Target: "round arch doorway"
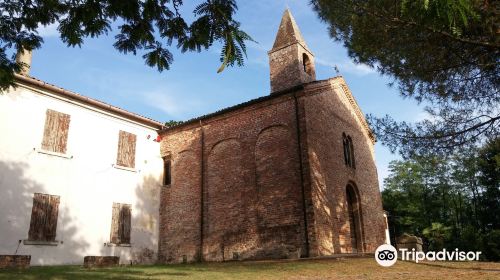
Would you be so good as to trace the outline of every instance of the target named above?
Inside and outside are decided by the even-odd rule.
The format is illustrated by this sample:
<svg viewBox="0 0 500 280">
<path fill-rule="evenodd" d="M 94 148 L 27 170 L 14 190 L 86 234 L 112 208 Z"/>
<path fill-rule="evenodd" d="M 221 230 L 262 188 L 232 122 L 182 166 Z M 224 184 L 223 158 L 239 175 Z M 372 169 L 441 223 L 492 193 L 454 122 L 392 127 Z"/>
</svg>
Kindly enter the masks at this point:
<svg viewBox="0 0 500 280">
<path fill-rule="evenodd" d="M 350 237 L 350 240 L 348 240 L 348 253 L 363 253 L 363 233 L 362 235 L 363 229 L 360 203 L 359 194 L 357 188 L 353 183 L 349 183 L 346 187 L 346 194 L 348 217 L 348 221 Z"/>
</svg>

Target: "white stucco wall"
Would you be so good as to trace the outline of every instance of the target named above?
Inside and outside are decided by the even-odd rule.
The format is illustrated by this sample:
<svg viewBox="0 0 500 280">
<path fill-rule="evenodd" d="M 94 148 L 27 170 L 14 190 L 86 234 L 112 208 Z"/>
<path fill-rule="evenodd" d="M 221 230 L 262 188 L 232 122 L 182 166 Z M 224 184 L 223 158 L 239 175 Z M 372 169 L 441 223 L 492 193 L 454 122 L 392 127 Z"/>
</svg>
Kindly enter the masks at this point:
<svg viewBox="0 0 500 280">
<path fill-rule="evenodd" d="M 83 256 L 94 255 L 100 256 L 111 255 L 121 256 L 120 262 L 141 261 L 141 254 L 153 251 L 157 253 L 158 213 L 162 163 L 159 151 L 159 144 L 153 141 L 157 135 L 154 128 L 139 124 L 79 103 L 74 104 L 69 100 L 63 100 L 50 96 L 49 92 L 30 89 L 18 85 L 16 89 L 0 95 L 0 254 L 14 254 L 18 246 L 17 254 L 27 254 L 32 256 L 31 265 L 74 264 L 83 264 Z M 60 201 L 56 240 L 60 242 L 55 246 L 40 246 L 19 244 L 19 240 L 27 239 L 30 222 L 33 194 L 36 192 L 60 196 Z M 42 139 L 47 108 L 71 115 L 67 149 L 67 153 L 72 159 L 39 153 Z M 131 247 L 111 247 L 103 245 L 110 240 L 112 206 L 113 202 L 132 204 L 132 220 Z M 112 166 L 116 161 L 119 130 L 123 130 L 137 135 L 136 156 L 136 172 L 117 169 Z"/>
<path fill-rule="evenodd" d="M 384 213 L 383 216 L 384 216 L 385 226 L 385 243 L 391 245 L 390 238 L 390 236 L 388 224 L 388 218 L 387 213 Z"/>
</svg>

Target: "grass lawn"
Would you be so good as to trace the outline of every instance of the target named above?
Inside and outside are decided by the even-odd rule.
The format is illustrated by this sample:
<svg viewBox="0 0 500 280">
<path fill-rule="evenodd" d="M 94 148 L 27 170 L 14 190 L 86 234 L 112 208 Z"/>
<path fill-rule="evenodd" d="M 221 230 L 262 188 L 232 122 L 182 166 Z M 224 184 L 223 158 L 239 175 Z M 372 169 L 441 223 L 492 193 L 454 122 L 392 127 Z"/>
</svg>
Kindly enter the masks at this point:
<svg viewBox="0 0 500 280">
<path fill-rule="evenodd" d="M 205 263 L 173 265 L 139 266 L 125 266 L 112 268 L 88 269 L 78 266 L 32 267 L 26 270 L 0 270 L 0 279 L 150 279 L 285 279 L 419 279 L 466 279 L 470 280 L 481 279 L 500 279 L 500 263 L 493 263 L 465 262 L 461 263 L 439 262 L 418 264 L 400 261 L 390 268 L 385 268 L 378 265 L 373 258 L 349 258 L 345 259 L 327 259 L 283 261 L 234 262 L 218 263 Z"/>
</svg>

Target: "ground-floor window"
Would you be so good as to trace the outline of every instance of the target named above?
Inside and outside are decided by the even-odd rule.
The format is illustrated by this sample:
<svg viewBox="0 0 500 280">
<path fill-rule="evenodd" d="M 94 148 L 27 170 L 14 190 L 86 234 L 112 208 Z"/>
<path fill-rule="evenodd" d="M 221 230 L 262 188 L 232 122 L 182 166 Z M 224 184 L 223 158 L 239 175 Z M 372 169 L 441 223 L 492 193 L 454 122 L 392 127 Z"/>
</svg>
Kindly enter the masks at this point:
<svg viewBox="0 0 500 280">
<path fill-rule="evenodd" d="M 43 194 L 39 193 L 35 193 L 33 197 L 33 202 L 28 239 L 31 241 L 55 241 L 56 235 L 58 215 L 58 209 L 60 201 L 60 197 L 55 195 Z"/>
<path fill-rule="evenodd" d="M 110 239 L 110 243 L 119 245 L 120 244 L 130 244 L 131 228 L 131 205 L 129 204 L 113 203 L 112 214 L 111 232 Z"/>
</svg>

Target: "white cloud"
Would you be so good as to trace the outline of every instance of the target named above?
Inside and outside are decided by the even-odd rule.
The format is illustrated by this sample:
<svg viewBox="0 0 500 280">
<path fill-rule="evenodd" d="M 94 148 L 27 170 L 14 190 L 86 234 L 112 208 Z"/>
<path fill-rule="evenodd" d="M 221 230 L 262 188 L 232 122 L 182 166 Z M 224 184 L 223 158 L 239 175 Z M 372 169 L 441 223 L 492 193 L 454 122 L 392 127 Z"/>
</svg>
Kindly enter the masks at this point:
<svg viewBox="0 0 500 280">
<path fill-rule="evenodd" d="M 418 122 L 426 120 L 430 118 L 431 118 L 431 116 L 428 112 L 424 111 L 423 111 L 419 113 L 415 116 L 415 117 L 414 121 Z"/>
<path fill-rule="evenodd" d="M 432 122 L 430 123 L 434 123 L 438 121 L 438 119 L 436 116 L 432 115 L 428 112 L 427 111 L 423 111 L 419 113 L 415 116 L 414 122 L 421 122 L 426 120 Z"/>
<path fill-rule="evenodd" d="M 320 58 L 316 58 L 315 60 L 317 64 L 329 67 L 334 67 L 336 66 L 339 70 L 341 75 L 344 71 L 346 73 L 353 74 L 359 76 L 363 76 L 376 73 L 376 70 L 365 64 L 356 64 L 349 60 L 346 60 L 335 63 L 324 60 Z"/>
<path fill-rule="evenodd" d="M 55 37 L 59 36 L 59 33 L 57 29 L 57 24 L 53 23 L 55 24 L 50 24 L 45 26 L 41 25 L 39 26 L 37 30 L 40 36 L 47 38 L 48 37 Z"/>
<path fill-rule="evenodd" d="M 147 92 L 141 93 L 141 102 L 148 106 L 155 108 L 159 110 L 176 119 L 185 119 L 187 115 L 190 115 L 193 111 L 197 111 L 201 104 L 198 99 L 190 98 L 179 98 L 174 94 L 170 94 L 166 92 L 159 90 L 155 90 Z"/>
<path fill-rule="evenodd" d="M 166 94 L 159 92 L 146 92 L 148 93 L 143 93 L 144 101 L 144 102 L 150 106 L 158 109 L 170 115 L 174 116 L 179 114 L 181 110 L 180 111 L 181 106 L 175 102 L 173 98 L 170 96 Z"/>
<path fill-rule="evenodd" d="M 263 43 L 249 42 L 248 44 L 248 48 L 250 48 L 256 50 L 256 51 L 261 52 L 267 54 L 267 53 L 270 49 L 270 47 L 267 48 L 263 46 L 272 46 L 272 44 L 267 42 L 262 44 Z"/>
</svg>

